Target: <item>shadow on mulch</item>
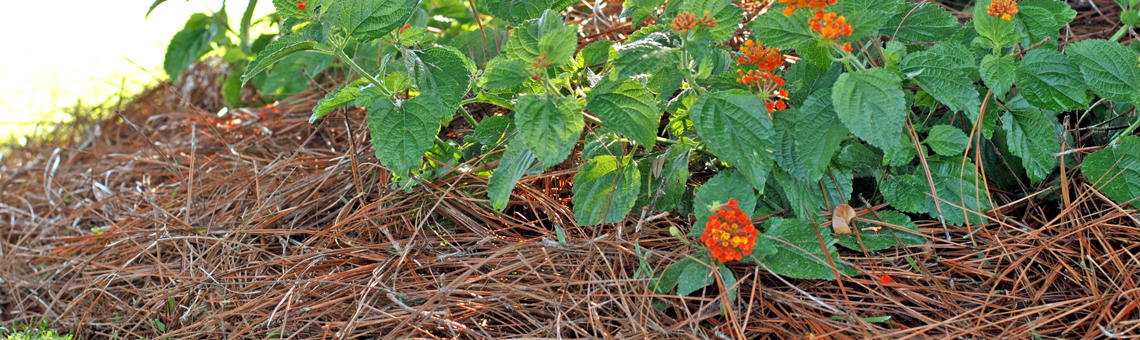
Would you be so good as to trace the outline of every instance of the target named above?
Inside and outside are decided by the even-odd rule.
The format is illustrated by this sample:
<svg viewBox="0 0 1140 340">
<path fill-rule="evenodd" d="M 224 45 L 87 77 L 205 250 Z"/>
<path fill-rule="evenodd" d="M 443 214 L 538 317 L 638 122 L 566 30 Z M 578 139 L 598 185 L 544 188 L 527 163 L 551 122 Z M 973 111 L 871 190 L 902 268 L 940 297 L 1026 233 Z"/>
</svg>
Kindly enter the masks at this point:
<svg viewBox="0 0 1140 340">
<path fill-rule="evenodd" d="M 937 221 L 918 223 L 930 240 L 926 245 L 868 254 L 847 251 L 840 256 L 858 267 L 860 275 L 838 281 L 785 280 L 750 265 L 732 266 L 739 279 L 740 300 L 722 307 L 716 285 L 689 297 L 655 294 L 636 272 L 640 262 L 635 245 L 652 253 L 644 260 L 657 271 L 695 250 L 668 235 L 670 226 L 688 230 L 690 219 L 675 215 L 650 220 L 637 232 L 638 213 L 617 226 L 577 228 L 569 204 L 573 166 L 522 179 L 505 214 L 490 209 L 485 197 L 487 178 L 456 171 L 406 191 L 390 189 L 387 171 L 373 157 L 362 110 L 341 110 L 312 125 L 307 122 L 312 105 L 324 95 L 314 90 L 271 105 L 219 113 L 223 105 L 214 81 L 221 69 L 199 64 L 180 85 L 166 83 L 136 97 L 118 116 L 102 120 L 80 119 L 9 153 L 0 164 L 0 315 L 5 324 L 35 323 L 44 318 L 85 338 L 423 338 L 740 338 L 798 339 L 812 334 L 826 338 L 1099 338 L 1140 336 L 1140 262 L 1135 253 L 1140 240 L 1140 223 L 1132 212 L 1107 200 L 1069 166 L 1057 182 L 1040 184 L 1038 194 L 1025 198 L 999 196 L 987 226 L 951 227 L 956 239 L 947 242 Z M 630 27 L 581 19 L 593 38 L 620 38 Z M 1073 27 L 1064 41 L 1111 34 L 1115 28 Z M 1077 18 L 1093 22 L 1104 15 L 1088 9 Z M 555 226 L 566 227 L 567 243 L 556 242 Z M 860 318 L 890 316 L 887 322 L 868 323 Z M 753 14 L 763 6 L 747 1 L 744 5 Z M 1062 201 L 1038 199 L 1052 194 L 1063 196 Z M 455 120 L 452 129 L 463 129 L 462 119 Z"/>
</svg>

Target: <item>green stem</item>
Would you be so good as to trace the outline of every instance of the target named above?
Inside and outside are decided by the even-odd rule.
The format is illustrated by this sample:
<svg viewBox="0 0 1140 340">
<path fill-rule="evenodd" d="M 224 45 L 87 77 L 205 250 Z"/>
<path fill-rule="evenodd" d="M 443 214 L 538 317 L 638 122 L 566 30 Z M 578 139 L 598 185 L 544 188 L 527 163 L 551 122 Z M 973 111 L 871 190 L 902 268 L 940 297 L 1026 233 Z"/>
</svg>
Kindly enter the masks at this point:
<svg viewBox="0 0 1140 340">
<path fill-rule="evenodd" d="M 1117 42 L 1125 35 L 1132 26 L 1126 24 L 1118 30 L 1110 39 L 1110 41 Z"/>
<path fill-rule="evenodd" d="M 1137 128 L 1140 124 L 1140 119 L 1136 119 L 1138 120 L 1134 122 L 1127 128 L 1121 133 L 1115 137 L 1109 145 L 1109 146 L 1114 147 L 1118 144 L 1123 137 L 1130 136 Z"/>
<path fill-rule="evenodd" d="M 459 110 L 460 112 L 463 116 L 469 123 L 473 129 L 477 128 L 478 127 L 478 123 L 470 113 L 461 105 L 460 104 Z"/>
<path fill-rule="evenodd" d="M 347 64 L 355 71 L 383 90 L 387 95 L 392 93 L 385 87 L 383 83 L 373 76 L 364 70 L 356 63 L 345 53 L 344 53 L 342 48 L 336 48 L 333 53 L 340 58 Z"/>
</svg>

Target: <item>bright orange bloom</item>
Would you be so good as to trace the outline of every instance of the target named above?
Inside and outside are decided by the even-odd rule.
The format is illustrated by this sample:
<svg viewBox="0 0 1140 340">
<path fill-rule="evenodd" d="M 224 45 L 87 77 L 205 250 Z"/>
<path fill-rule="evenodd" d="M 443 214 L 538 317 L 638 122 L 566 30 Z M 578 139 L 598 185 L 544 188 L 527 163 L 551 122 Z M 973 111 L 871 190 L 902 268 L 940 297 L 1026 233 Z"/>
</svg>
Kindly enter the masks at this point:
<svg viewBox="0 0 1140 340">
<path fill-rule="evenodd" d="M 991 4 L 987 6 L 988 15 L 995 17 L 999 17 L 1003 20 L 1010 21 L 1013 15 L 1016 15 L 1019 11 L 1017 7 L 1017 3 L 1013 0 L 994 0 Z"/>
<path fill-rule="evenodd" d="M 684 33 L 689 31 L 699 26 L 712 28 L 719 26 L 715 21 L 716 17 L 710 17 L 710 11 L 704 11 L 704 16 L 698 20 L 693 13 L 686 12 L 680 13 L 670 26 L 675 30 Z"/>
<path fill-rule="evenodd" d="M 821 10 L 816 12 L 809 22 L 813 30 L 820 33 L 826 38 L 830 40 L 836 40 L 843 37 L 849 36 L 853 33 L 851 25 L 846 23 L 846 18 L 834 12 L 824 12 Z"/>
<path fill-rule="evenodd" d="M 889 275 L 884 274 L 881 279 L 881 283 L 883 284 L 887 284 L 891 282 L 892 280 Z"/>
<path fill-rule="evenodd" d="M 784 12 L 785 17 L 793 15 L 796 10 L 800 8 L 811 8 L 822 9 L 827 6 L 836 4 L 838 0 L 779 0 L 779 3 L 787 5 L 787 7 Z"/>
<path fill-rule="evenodd" d="M 851 46 L 850 42 L 849 42 L 844 45 L 843 44 L 843 48 L 846 52 L 851 53 L 853 50 Z"/>
<path fill-rule="evenodd" d="M 769 72 L 775 71 L 784 65 L 785 61 L 780 49 L 768 48 L 753 40 L 747 40 L 740 50 L 743 55 L 737 60 L 737 64 L 741 65 L 752 64 L 756 64 L 759 70 Z"/>
<path fill-rule="evenodd" d="M 723 205 L 712 214 L 700 240 L 708 247 L 714 258 L 723 263 L 742 259 L 744 255 L 751 255 L 757 237 L 759 233 L 750 220 L 738 206 L 738 202 L 730 198 L 728 203 Z"/>
</svg>

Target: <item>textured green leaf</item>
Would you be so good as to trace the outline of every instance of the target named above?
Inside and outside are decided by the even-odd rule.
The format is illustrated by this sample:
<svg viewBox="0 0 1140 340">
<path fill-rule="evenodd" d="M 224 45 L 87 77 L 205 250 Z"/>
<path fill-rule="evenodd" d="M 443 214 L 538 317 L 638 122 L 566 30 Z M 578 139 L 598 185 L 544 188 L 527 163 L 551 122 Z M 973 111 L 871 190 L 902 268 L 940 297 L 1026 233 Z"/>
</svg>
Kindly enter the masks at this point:
<svg viewBox="0 0 1140 340">
<path fill-rule="evenodd" d="M 578 52 L 578 56 L 583 67 L 596 67 L 609 62 L 611 50 L 616 43 L 614 41 L 604 40 L 600 40 L 589 44 L 582 48 L 582 50 Z"/>
<path fill-rule="evenodd" d="M 687 257 L 668 266 L 664 272 L 652 284 L 654 291 L 660 294 L 666 293 L 673 290 L 677 285 L 681 275 L 688 266 L 699 265 L 704 266 L 691 258 Z"/>
<path fill-rule="evenodd" d="M 682 138 L 679 142 L 668 147 L 665 153 L 659 155 L 651 161 L 643 161 L 639 163 L 639 170 L 642 175 L 642 193 L 635 207 L 646 207 L 654 197 L 658 195 L 656 204 L 651 208 L 655 211 L 664 211 L 681 209 L 681 203 L 687 189 L 686 183 L 691 175 L 688 167 L 691 153 L 696 144 L 688 138 Z M 660 165 L 654 170 L 655 163 Z"/>
<path fill-rule="evenodd" d="M 678 279 L 678 295 L 682 296 L 686 296 L 705 287 L 715 283 L 716 279 L 713 273 L 712 259 L 704 259 L 701 261 L 692 263 L 684 268 Z"/>
<path fill-rule="evenodd" d="M 527 70 L 529 64 L 524 61 L 517 59 L 496 58 L 491 60 L 487 65 L 486 69 L 478 83 L 480 88 L 492 90 L 515 90 L 521 88 L 526 81 L 531 77 Z"/>
<path fill-rule="evenodd" d="M 742 260 L 744 262 L 761 263 L 769 256 L 776 254 L 778 250 L 770 239 L 762 235 L 758 235 L 753 248 L 751 254 L 745 254 Z"/>
<path fill-rule="evenodd" d="M 542 162 L 544 167 L 554 166 L 560 163 L 568 157 L 576 144 L 585 126 L 582 114 L 582 106 L 573 98 L 558 99 L 550 96 L 542 95 L 522 95 L 515 104 L 516 116 L 516 124 L 519 128 L 519 135 Z"/>
<path fill-rule="evenodd" d="M 222 93 L 227 107 L 232 108 L 236 108 L 241 105 L 242 97 L 241 93 L 243 88 L 240 80 L 240 76 L 237 75 L 227 76 L 223 84 Z"/>
<path fill-rule="evenodd" d="M 1137 67 L 1138 53 L 1118 43 L 1105 40 L 1094 39 L 1081 41 L 1067 46 L 1065 51 L 1080 68 L 1087 85 L 1099 95 L 1110 100 L 1126 102 L 1139 98 L 1140 94 L 1140 67 Z"/>
<path fill-rule="evenodd" d="M 539 49 L 540 55 L 545 55 L 545 61 L 550 63 L 550 67 L 560 67 L 565 65 L 571 61 L 577 49 L 577 26 L 565 26 L 549 32 L 541 37 L 539 41 Z"/>
<path fill-rule="evenodd" d="M 325 10 L 336 11 L 336 26 L 345 29 L 353 39 L 363 42 L 368 42 L 386 36 L 392 31 L 404 25 L 412 15 L 420 0 L 387 0 L 383 1 L 367 0 L 341 0 L 334 3 L 338 9 L 329 8 Z"/>
<path fill-rule="evenodd" d="M 847 21 L 852 27 L 853 32 L 850 37 L 840 39 L 840 41 L 853 41 L 877 33 L 890 18 L 900 13 L 900 11 L 907 3 L 903 0 L 846 0 L 838 3 L 838 12 L 844 15 L 847 19 Z M 804 12 L 813 12 L 809 9 Z"/>
<path fill-rule="evenodd" d="M 302 19 L 307 18 L 307 12 L 311 12 L 315 10 L 316 7 L 327 2 L 323 0 L 319 1 L 310 0 L 307 4 L 307 7 L 305 11 L 299 10 L 297 0 L 271 0 L 278 14 L 287 19 Z"/>
<path fill-rule="evenodd" d="M 1007 132 L 1008 144 L 1010 152 L 1021 159 L 1032 183 L 1034 184 L 1046 178 L 1057 165 L 1057 159 L 1052 156 L 1053 153 L 1061 151 L 1061 140 L 1056 131 L 1057 124 L 1054 117 L 1051 121 L 1049 116 L 1036 109 L 1030 110 L 1014 110 L 1002 116 L 1002 125 Z"/>
<path fill-rule="evenodd" d="M 852 250 L 861 251 L 860 240 L 867 251 L 877 251 L 899 246 L 920 245 L 925 244 L 926 240 L 919 230 L 907 215 L 895 211 L 885 210 L 866 215 L 863 218 L 880 221 L 915 233 L 910 233 L 890 227 L 883 227 L 880 231 L 863 230 L 867 227 L 874 227 L 878 225 L 858 221 L 857 227 L 853 228 L 856 234 L 836 235 L 839 245 Z"/>
<path fill-rule="evenodd" d="M 858 137 L 881 149 L 889 149 L 897 147 L 899 143 L 898 135 L 902 133 L 907 114 L 905 97 L 898 77 L 889 71 L 879 68 L 857 72 L 842 74 L 835 83 L 832 92 L 833 103 L 840 119 L 848 129 Z"/>
<path fill-rule="evenodd" d="M 463 53 L 450 46 L 439 46 L 416 52 L 413 57 L 404 58 L 410 74 L 422 96 L 427 96 L 441 102 L 444 106 L 437 114 L 441 118 L 451 117 L 468 91 L 474 67 Z"/>
<path fill-rule="evenodd" d="M 219 34 L 219 28 L 210 24 L 210 20 L 203 13 L 196 13 L 189 19 L 183 29 L 175 34 L 168 45 L 163 64 L 164 69 L 175 83 L 180 82 L 180 75 L 203 55 L 211 50 L 210 42 Z"/>
<path fill-rule="evenodd" d="M 694 14 L 698 17 L 702 17 L 705 11 L 709 11 L 710 17 L 713 17 L 718 25 L 712 28 L 707 28 L 710 37 L 713 42 L 720 43 L 728 40 L 735 34 L 737 27 L 744 18 L 742 9 L 733 4 L 733 0 L 686 0 L 681 3 L 680 11 Z M 671 24 L 673 18 L 667 18 Z"/>
<path fill-rule="evenodd" d="M 932 49 L 928 51 L 908 54 L 899 66 L 900 72 L 913 76 L 913 80 L 924 90 L 937 100 L 956 112 L 964 112 L 976 116 L 981 104 L 974 85 L 975 79 L 970 77 L 969 71 L 958 67 L 953 59 L 947 55 L 936 54 L 938 50 Z"/>
<path fill-rule="evenodd" d="M 492 205 L 497 210 L 502 211 L 506 206 L 509 201 L 511 193 L 520 179 L 525 175 L 526 171 L 532 167 L 538 160 L 534 155 L 519 138 L 514 138 L 508 144 L 505 153 L 500 161 L 499 165 L 491 175 L 488 181 L 487 192 Z"/>
<path fill-rule="evenodd" d="M 665 2 L 665 0 L 625 0 L 623 7 L 622 17 L 632 18 L 632 24 L 635 27 L 642 23 L 656 12 Z"/>
<path fill-rule="evenodd" d="M 605 125 L 614 129 L 625 136 L 635 141 L 647 150 L 652 150 L 655 143 L 662 112 L 657 106 L 654 96 L 642 83 L 631 79 L 619 80 L 606 79 L 597 84 L 587 97 L 586 108 L 600 118 Z"/>
<path fill-rule="evenodd" d="M 751 28 L 753 39 L 761 42 L 767 47 L 786 49 L 798 48 L 802 43 L 815 40 L 815 34 L 808 25 L 813 12 L 809 10 L 801 10 L 790 16 L 784 16 L 781 10 L 770 10 L 758 16 L 747 25 Z"/>
<path fill-rule="evenodd" d="M 837 63 L 832 65 L 825 71 L 815 67 L 807 63 L 797 63 L 790 65 L 784 76 L 786 83 L 785 89 L 789 92 L 788 98 L 792 103 L 799 104 L 804 103 L 809 96 L 821 90 L 826 89 L 830 91 L 843 69 L 841 65 Z"/>
<path fill-rule="evenodd" d="M 987 54 L 982 59 L 979 69 L 982 78 L 984 82 L 994 93 L 998 97 L 1003 97 L 1011 88 L 1016 78 L 1017 64 L 1017 60 L 1010 56 L 997 57 Z"/>
<path fill-rule="evenodd" d="M 907 11 L 903 11 L 889 20 L 880 31 L 881 34 L 894 37 L 897 41 L 908 43 L 934 43 L 944 40 L 962 28 L 955 16 L 943 7 L 932 3 L 923 2 Z"/>
<path fill-rule="evenodd" d="M 730 198 L 738 202 L 738 206 L 747 216 L 751 217 L 757 203 L 756 192 L 750 187 L 746 178 L 738 172 L 730 170 L 721 172 L 696 190 L 693 208 L 696 220 L 689 235 L 698 237 L 702 235 L 712 213 L 708 208 L 710 205 L 727 204 Z"/>
<path fill-rule="evenodd" d="M 283 98 L 309 89 L 312 85 L 310 79 L 304 75 L 307 73 L 312 76 L 318 75 L 334 61 L 334 56 L 316 52 L 301 52 L 289 56 L 277 62 L 263 74 L 251 80 L 257 87 L 261 95 L 270 98 Z"/>
<path fill-rule="evenodd" d="M 548 10 L 556 14 L 575 2 L 572 0 L 486 0 L 486 7 L 491 15 L 510 24 L 518 24 L 527 20 L 537 18 L 544 15 L 544 12 Z"/>
<path fill-rule="evenodd" d="M 151 13 L 162 3 L 166 1 L 167 0 L 155 0 L 149 7 L 147 12 L 144 18 L 148 18 Z"/>
<path fill-rule="evenodd" d="M 1084 82 L 1077 66 L 1072 63 L 1068 57 L 1054 50 L 1040 49 L 1035 49 L 1026 53 L 1017 70 L 1016 84 L 1020 94 L 1031 104 L 1042 109 L 1057 112 L 1067 111 L 1085 106 L 1088 100 Z"/>
<path fill-rule="evenodd" d="M 268 44 L 247 67 L 245 72 L 241 78 L 243 86 L 255 75 L 267 69 L 272 65 L 294 54 L 304 51 L 310 51 L 318 49 L 320 46 L 317 42 L 309 40 L 299 34 L 293 34 L 281 38 Z"/>
<path fill-rule="evenodd" d="M 987 48 L 998 50 L 1012 46 L 1018 42 L 1021 38 L 1023 34 L 1018 33 L 1014 21 L 1007 21 L 997 17 L 989 17 L 986 7 L 991 4 L 991 0 L 980 0 L 975 4 L 972 23 L 979 36 L 976 41 Z"/>
<path fill-rule="evenodd" d="M 939 216 L 934 197 L 939 197 L 943 217 L 948 224 L 963 225 L 967 220 L 974 225 L 983 224 L 986 220 L 984 216 L 985 210 L 989 208 L 989 199 L 980 175 L 975 172 L 975 165 L 968 159 L 963 168 L 961 157 L 929 157 L 928 162 L 937 195 L 932 195 L 926 176 L 921 170 L 915 174 L 893 177 L 881 183 L 880 189 L 886 201 L 896 209 L 911 213 L 925 213 L 935 218 Z M 959 207 L 965 207 L 965 212 Z"/>
<path fill-rule="evenodd" d="M 773 146 L 773 157 L 779 168 L 797 178 L 807 180 L 817 174 L 810 171 L 802 153 L 798 152 L 797 139 L 805 136 L 798 136 L 795 130 L 802 115 L 800 111 L 796 109 L 790 109 L 781 111 L 774 115 L 775 119 L 773 126 L 774 132 L 771 138 Z"/>
<path fill-rule="evenodd" d="M 578 225 L 582 226 L 621 222 L 629 213 L 638 197 L 640 186 L 640 174 L 631 157 L 605 156 L 599 156 L 589 160 L 582 165 L 574 178 L 572 203 Z"/>
<path fill-rule="evenodd" d="M 946 156 L 961 155 L 965 150 L 969 143 L 969 137 L 960 129 L 954 126 L 946 125 L 937 125 L 930 129 L 928 137 L 922 142 L 930 147 L 932 151 L 940 155 Z"/>
<path fill-rule="evenodd" d="M 848 136 L 849 132 L 839 119 L 831 103 L 831 94 L 829 89 L 825 89 L 812 94 L 801 107 L 798 111 L 790 110 L 785 111 L 779 116 L 787 116 L 795 121 L 790 125 L 795 128 L 785 133 L 794 136 L 792 141 L 796 157 L 802 162 L 806 170 L 805 174 L 796 174 L 785 168 L 797 178 L 810 181 L 817 181 L 824 176 L 833 156 L 838 152 L 841 141 Z M 780 145 L 777 149 L 784 149 L 786 145 Z M 786 136 L 781 144 L 788 143 Z"/>
<path fill-rule="evenodd" d="M 477 140 L 482 144 L 488 146 L 495 146 L 513 133 L 516 128 L 513 119 L 502 116 L 490 116 L 482 119 L 479 123 L 472 135 Z"/>
<path fill-rule="evenodd" d="M 581 154 L 580 158 L 588 160 L 598 156 L 608 155 L 609 156 L 623 156 L 627 155 L 623 141 L 616 133 L 608 132 L 611 129 L 602 128 L 587 134 L 587 138 L 588 142 L 581 148 Z"/>
<path fill-rule="evenodd" d="M 666 47 L 663 43 L 669 40 L 667 36 L 661 33 L 652 33 L 644 38 L 631 43 L 615 46 L 617 53 L 613 61 L 614 71 L 618 78 L 626 78 L 641 74 L 649 73 L 661 67 L 662 62 L 661 59 L 673 53 L 674 49 Z"/>
<path fill-rule="evenodd" d="M 1119 145 L 1100 150 L 1085 157 L 1082 164 L 1082 173 L 1086 176 L 1087 180 L 1112 200 L 1122 204 L 1128 202 L 1135 207 L 1140 205 L 1135 199 L 1140 196 L 1140 137 L 1130 136 L 1121 139 Z"/>
<path fill-rule="evenodd" d="M 698 134 L 715 154 L 731 166 L 740 170 L 756 190 L 763 190 L 768 174 L 772 167 L 773 158 L 769 150 L 773 133 L 772 123 L 762 100 L 752 93 L 737 90 L 712 93 L 701 96 L 690 108 L 689 114 L 693 121 Z"/>
<path fill-rule="evenodd" d="M 340 107 L 355 101 L 360 93 L 360 88 L 353 86 L 337 89 L 327 94 L 324 99 L 320 100 L 313 109 L 313 113 L 309 121 L 310 125 L 318 119 Z"/>
<path fill-rule="evenodd" d="M 1037 43 L 1047 37 L 1052 38 L 1038 48 L 1056 49 L 1060 29 L 1070 22 L 1078 13 L 1063 1 L 1049 0 L 1020 0 L 1017 4 L 1020 13 L 1016 16 L 1019 28 L 1027 34 L 1027 40 L 1022 43 L 1028 45 Z"/>
<path fill-rule="evenodd" d="M 883 154 L 883 165 L 898 166 L 904 166 L 908 164 L 918 155 L 918 151 L 909 135 L 905 132 L 898 135 L 899 142 L 894 148 L 882 150 Z"/>
<path fill-rule="evenodd" d="M 782 171 L 777 171 L 774 176 L 782 189 L 786 200 L 797 217 L 808 219 L 817 217 L 819 212 L 828 210 L 837 204 L 849 202 L 853 186 L 853 175 L 849 172 L 834 170 L 826 174 L 821 180 L 813 181 L 807 181 L 795 178 Z"/>
<path fill-rule="evenodd" d="M 379 100 L 370 105 L 367 120 L 376 156 L 382 164 L 395 173 L 402 174 L 421 167 L 423 156 L 432 146 L 440 128 L 438 113 L 441 109 L 435 101 L 431 101 L 421 96 L 405 101 L 394 103 L 387 100 Z"/>
<path fill-rule="evenodd" d="M 818 279 L 835 280 L 835 270 L 847 276 L 852 276 L 856 274 L 855 270 L 840 261 L 833 236 L 830 230 L 826 228 L 820 228 L 818 233 L 810 221 L 801 219 L 785 219 L 773 216 L 765 225 L 765 232 L 761 237 L 767 237 L 777 249 L 777 253 L 769 256 L 762 261 L 764 265 L 777 274 L 795 279 Z M 826 246 L 826 251 L 821 244 L 820 237 Z M 835 264 L 834 270 L 831 263 Z"/>
</svg>

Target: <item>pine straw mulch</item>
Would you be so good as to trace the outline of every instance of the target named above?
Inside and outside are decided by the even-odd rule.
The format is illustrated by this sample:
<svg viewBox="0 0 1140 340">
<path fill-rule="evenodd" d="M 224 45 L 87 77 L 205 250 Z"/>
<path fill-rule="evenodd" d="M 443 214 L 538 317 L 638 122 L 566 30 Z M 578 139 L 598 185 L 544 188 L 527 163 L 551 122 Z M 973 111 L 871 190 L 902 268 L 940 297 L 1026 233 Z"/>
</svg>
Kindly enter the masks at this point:
<svg viewBox="0 0 1140 340">
<path fill-rule="evenodd" d="M 0 163 L 0 315 L 4 325 L 33 324 L 44 318 L 85 338 L 383 338 L 616 338 L 795 339 L 812 334 L 826 338 L 1140 338 L 1139 223 L 1133 210 L 1107 200 L 1069 165 L 1058 180 L 1039 185 L 1040 192 L 1023 199 L 995 192 L 998 206 L 986 226 L 951 227 L 957 238 L 947 242 L 937 221 L 918 223 L 930 240 L 927 245 L 870 254 L 842 252 L 841 259 L 855 263 L 861 274 L 837 281 L 787 280 L 751 265 L 732 265 L 739 280 L 739 300 L 722 306 L 723 287 L 713 286 L 690 297 L 653 294 L 645 277 L 634 278 L 640 261 L 635 244 L 652 253 L 645 260 L 657 271 L 694 251 L 668 234 L 670 226 L 687 230 L 692 220 L 676 215 L 650 217 L 635 231 L 642 217 L 635 213 L 619 225 L 576 228 L 569 202 L 573 162 L 522 181 L 505 213 L 496 212 L 483 200 L 487 179 L 459 169 L 434 181 L 420 181 L 408 192 L 391 188 L 386 170 L 373 157 L 361 110 L 340 111 L 311 126 L 307 121 L 311 106 L 324 94 L 315 90 L 266 107 L 234 110 L 219 117 L 218 68 L 198 64 L 180 85 L 165 83 L 130 100 L 118 118 L 98 119 L 83 115 L 7 155 Z M 555 225 L 567 229 L 567 244 L 556 242 Z M 887 323 L 869 323 L 862 317 L 892 316 Z M 465 132 L 461 119 L 448 132 Z M 1061 202 L 1042 198 L 1060 194 Z M 586 27 L 601 32 L 621 29 Z"/>
</svg>

